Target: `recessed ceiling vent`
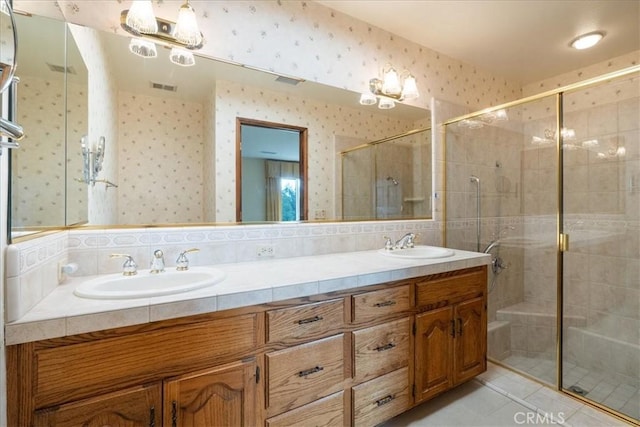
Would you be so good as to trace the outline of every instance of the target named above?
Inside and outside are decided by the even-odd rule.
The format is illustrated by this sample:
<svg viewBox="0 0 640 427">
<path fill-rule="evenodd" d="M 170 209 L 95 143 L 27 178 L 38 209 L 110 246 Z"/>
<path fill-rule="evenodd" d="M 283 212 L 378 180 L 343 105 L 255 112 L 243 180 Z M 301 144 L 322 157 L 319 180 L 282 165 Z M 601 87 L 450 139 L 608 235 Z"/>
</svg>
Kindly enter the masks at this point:
<svg viewBox="0 0 640 427">
<path fill-rule="evenodd" d="M 296 85 L 297 85 L 303 80 L 288 77 L 282 76 L 278 76 L 276 79 L 277 82 L 283 83 L 295 86 Z"/>
<path fill-rule="evenodd" d="M 76 73 L 75 69 L 71 66 L 66 67 L 62 65 L 58 65 L 47 63 L 47 65 L 52 72 L 66 73 L 75 75 Z"/>
<path fill-rule="evenodd" d="M 177 92 L 177 85 L 171 85 L 153 82 L 150 82 L 152 88 L 155 89 L 173 92 Z"/>
</svg>

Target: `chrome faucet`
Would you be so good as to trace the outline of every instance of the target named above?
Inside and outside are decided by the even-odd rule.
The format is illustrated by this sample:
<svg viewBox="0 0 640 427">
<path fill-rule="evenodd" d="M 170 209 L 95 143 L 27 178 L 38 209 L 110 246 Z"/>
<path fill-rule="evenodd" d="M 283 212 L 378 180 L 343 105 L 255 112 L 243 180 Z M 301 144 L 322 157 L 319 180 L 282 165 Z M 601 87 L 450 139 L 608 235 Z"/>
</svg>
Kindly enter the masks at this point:
<svg viewBox="0 0 640 427">
<path fill-rule="evenodd" d="M 407 233 L 397 241 L 396 241 L 395 245 L 395 249 L 401 249 L 412 248 L 414 247 L 416 235 L 413 233 Z"/>
<path fill-rule="evenodd" d="M 132 276 L 137 274 L 137 265 L 131 256 L 127 254 L 114 253 L 109 256 L 112 258 L 127 258 L 123 264 L 123 276 Z"/>
<path fill-rule="evenodd" d="M 176 261 L 176 270 L 180 271 L 184 271 L 188 270 L 189 266 L 189 261 L 186 255 L 188 253 L 198 252 L 200 250 L 197 248 L 193 248 L 184 251 L 180 253 Z"/>
<path fill-rule="evenodd" d="M 164 256 L 163 252 L 159 249 L 158 249 L 154 251 L 150 269 L 150 274 L 155 274 L 160 273 L 165 271 L 164 268 L 165 267 Z"/>
</svg>

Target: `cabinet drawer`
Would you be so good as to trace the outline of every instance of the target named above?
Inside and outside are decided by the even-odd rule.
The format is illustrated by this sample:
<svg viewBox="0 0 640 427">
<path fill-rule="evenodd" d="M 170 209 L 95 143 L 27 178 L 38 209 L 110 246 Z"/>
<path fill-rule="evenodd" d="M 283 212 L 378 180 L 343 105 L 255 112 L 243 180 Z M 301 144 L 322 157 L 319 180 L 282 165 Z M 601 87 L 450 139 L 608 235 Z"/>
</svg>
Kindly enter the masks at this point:
<svg viewBox="0 0 640 427">
<path fill-rule="evenodd" d="M 344 299 L 338 299 L 329 301 L 268 311 L 267 314 L 267 342 L 294 342 L 318 338 L 329 335 L 333 332 L 338 332 L 344 325 Z"/>
<path fill-rule="evenodd" d="M 311 403 L 269 419 L 265 422 L 267 427 L 304 426 L 327 427 L 343 427 L 347 424 L 344 419 L 344 392 L 342 391 L 325 398 L 320 399 Z"/>
<path fill-rule="evenodd" d="M 355 426 L 371 426 L 376 425 L 397 415 L 407 410 L 410 404 L 408 373 L 408 369 L 406 367 L 354 387 L 353 388 L 353 414 Z"/>
<path fill-rule="evenodd" d="M 455 275 L 417 283 L 416 288 L 416 304 L 421 307 L 425 307 L 430 309 L 458 302 L 464 299 L 471 298 L 482 294 L 486 288 L 486 267 Z"/>
<path fill-rule="evenodd" d="M 410 288 L 409 284 L 397 287 L 368 292 L 352 296 L 353 320 L 355 323 L 373 320 L 385 316 L 405 311 L 411 308 Z"/>
<path fill-rule="evenodd" d="M 344 333 L 335 336 L 266 354 L 267 372 L 267 404 L 270 414 L 275 414 L 292 409 L 339 391 L 343 388 L 344 372 Z"/>
<path fill-rule="evenodd" d="M 353 332 L 354 337 L 355 369 L 354 378 L 356 382 L 361 382 L 398 369 L 407 365 L 410 351 L 411 318 L 406 318 Z"/>
</svg>

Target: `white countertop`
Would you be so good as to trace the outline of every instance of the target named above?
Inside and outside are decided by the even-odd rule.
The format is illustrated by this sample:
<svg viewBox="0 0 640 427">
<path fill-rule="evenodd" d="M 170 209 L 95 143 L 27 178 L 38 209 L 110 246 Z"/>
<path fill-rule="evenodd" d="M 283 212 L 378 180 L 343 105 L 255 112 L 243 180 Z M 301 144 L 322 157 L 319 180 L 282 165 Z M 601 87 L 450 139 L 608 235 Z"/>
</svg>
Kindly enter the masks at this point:
<svg viewBox="0 0 640 427">
<path fill-rule="evenodd" d="M 433 259 L 404 259 L 389 257 L 374 250 L 323 255 L 214 265 L 226 274 L 225 280 L 212 286 L 188 292 L 165 296 L 120 300 L 99 300 L 80 298 L 74 295 L 73 291 L 78 284 L 97 276 L 86 276 L 68 279 L 19 320 L 5 324 L 5 345 L 10 345 L 151 322 L 247 306 L 356 288 L 398 280 L 489 264 L 491 255 L 457 250 L 452 257 Z"/>
</svg>

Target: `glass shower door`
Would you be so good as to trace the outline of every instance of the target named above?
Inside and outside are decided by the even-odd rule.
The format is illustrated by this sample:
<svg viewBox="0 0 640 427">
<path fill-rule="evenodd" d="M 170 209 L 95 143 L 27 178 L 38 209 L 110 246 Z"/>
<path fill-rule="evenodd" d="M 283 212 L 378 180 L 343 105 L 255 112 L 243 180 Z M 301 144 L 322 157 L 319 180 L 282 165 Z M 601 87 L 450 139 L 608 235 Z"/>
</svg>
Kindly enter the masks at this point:
<svg viewBox="0 0 640 427">
<path fill-rule="evenodd" d="M 563 353 L 562 388 L 638 421 L 640 416 L 640 267 L 640 79 L 636 74 L 564 94 L 563 137 L 563 230 L 569 237 L 569 247 L 563 256 Z"/>
</svg>

